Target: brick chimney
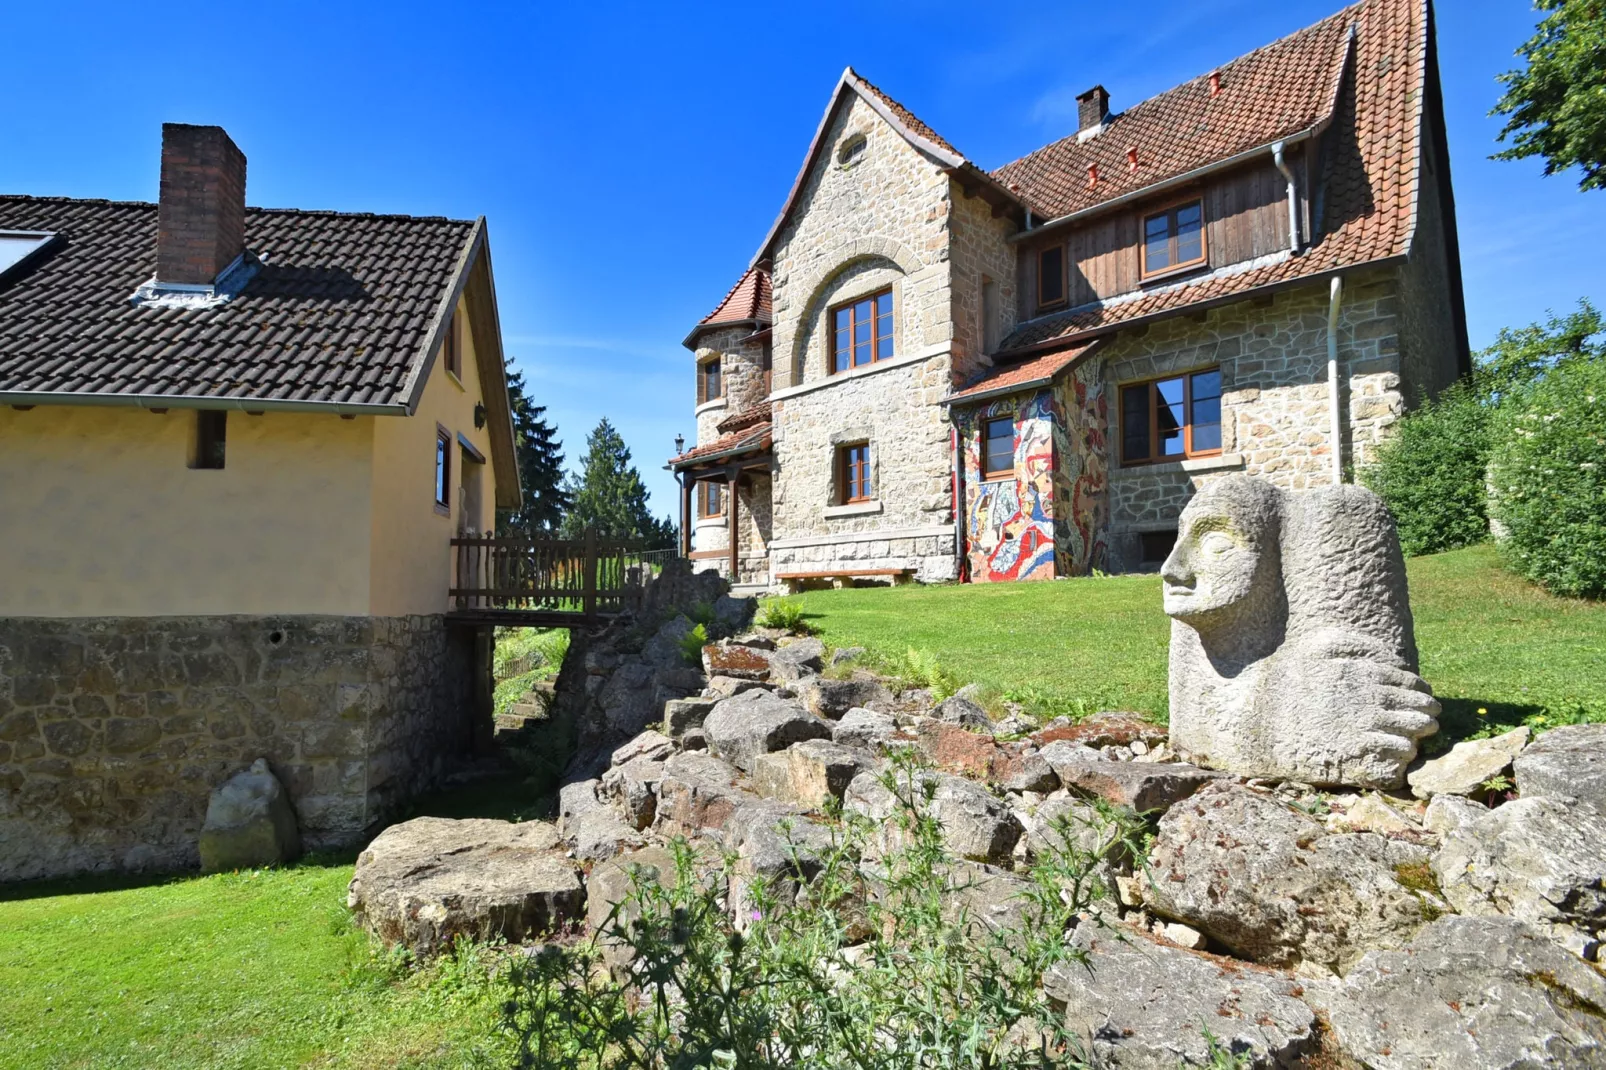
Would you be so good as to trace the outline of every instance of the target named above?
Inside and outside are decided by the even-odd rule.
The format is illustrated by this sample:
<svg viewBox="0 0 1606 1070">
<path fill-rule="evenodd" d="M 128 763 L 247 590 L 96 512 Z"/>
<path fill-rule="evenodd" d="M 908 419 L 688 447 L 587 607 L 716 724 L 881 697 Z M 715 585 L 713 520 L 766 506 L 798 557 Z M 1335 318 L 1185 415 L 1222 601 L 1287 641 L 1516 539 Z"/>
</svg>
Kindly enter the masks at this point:
<svg viewBox="0 0 1606 1070">
<path fill-rule="evenodd" d="M 1077 97 L 1079 108 L 1079 134 L 1086 134 L 1090 131 L 1094 131 L 1102 125 L 1109 115 L 1109 92 L 1101 85 L 1097 85 Z"/>
<path fill-rule="evenodd" d="M 166 123 L 163 130 L 159 199 L 156 279 L 161 283 L 211 286 L 227 266 L 243 252 L 246 158 L 221 127 Z"/>
</svg>

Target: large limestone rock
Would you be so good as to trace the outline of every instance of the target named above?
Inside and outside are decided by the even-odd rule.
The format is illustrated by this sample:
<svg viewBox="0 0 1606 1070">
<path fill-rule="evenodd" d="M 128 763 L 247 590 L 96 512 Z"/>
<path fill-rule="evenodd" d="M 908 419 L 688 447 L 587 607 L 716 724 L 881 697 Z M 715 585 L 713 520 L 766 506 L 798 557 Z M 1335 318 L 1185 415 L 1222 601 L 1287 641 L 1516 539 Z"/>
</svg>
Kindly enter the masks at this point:
<svg viewBox="0 0 1606 1070">
<path fill-rule="evenodd" d="M 230 778 L 211 794 L 199 840 L 202 873 L 208 873 L 279 864 L 294 860 L 300 853 L 300 840 L 295 818 L 284 790 L 264 759 L 258 759 L 245 771 Z"/>
<path fill-rule="evenodd" d="M 1403 949 L 1368 953 L 1340 983 L 1312 987 L 1306 997 L 1324 1011 L 1341 1054 L 1375 1070 L 1524 1070 L 1541 1067 L 1578 1070 L 1606 1066 L 1606 977 L 1545 939 L 1540 933 L 1514 918 L 1450 917 L 1429 924 Z"/>
<path fill-rule="evenodd" d="M 1006 864 L 1023 831 L 1020 822 L 1003 802 L 982 787 L 958 776 L 924 772 L 917 783 L 904 783 L 900 793 L 914 800 L 918 807 L 927 808 L 940 827 L 946 847 L 960 858 L 987 863 Z M 866 771 L 853 779 L 844 796 L 844 806 L 881 824 L 875 848 L 883 852 L 897 849 L 905 840 L 897 824 L 904 811 L 898 797 L 882 783 L 877 775 Z M 928 784 L 933 793 L 928 805 L 924 793 Z"/>
<path fill-rule="evenodd" d="M 359 855 L 347 902 L 371 934 L 388 944 L 403 944 L 422 958 L 446 949 L 456 936 L 485 940 L 497 935 L 516 942 L 582 916 L 586 894 L 575 866 L 563 856 L 555 827 L 545 822 L 512 823 L 485 819 L 458 820 L 424 817 L 390 827 Z"/>
<path fill-rule="evenodd" d="M 1606 816 L 1606 724 L 1564 726 L 1552 729 L 1521 753 L 1514 762 L 1516 784 L 1523 797 L 1542 796 L 1552 798 L 1567 805 L 1588 808 Z"/>
<path fill-rule="evenodd" d="M 820 640 L 813 638 L 800 638 L 780 647 L 770 655 L 771 678 L 780 681 L 795 682 L 810 676 L 818 675 L 824 668 L 825 647 Z"/>
<path fill-rule="evenodd" d="M 1145 900 L 1156 913 L 1198 928 L 1240 957 L 1271 965 L 1290 966 L 1303 961 L 1341 971 L 1370 949 L 1402 946 L 1427 919 L 1421 899 L 1399 883 L 1399 866 L 1421 867 L 1428 857 L 1426 849 L 1369 833 L 1329 833 L 1323 824 L 1295 808 L 1234 783 L 1218 781 L 1162 817 L 1150 864 L 1152 884 L 1144 889 Z"/>
<path fill-rule="evenodd" d="M 1165 610 L 1173 619 L 1170 652 L 1170 740 L 1175 751 L 1199 764 L 1245 776 L 1286 778 L 1314 784 L 1397 788 L 1422 738 L 1436 731 L 1439 705 L 1419 675 L 1402 555 L 1392 520 L 1380 499 L 1363 488 L 1344 485 L 1291 494 L 1252 476 L 1232 476 L 1207 484 L 1183 510 L 1176 546 L 1162 568 Z"/>
<path fill-rule="evenodd" d="M 1493 738 L 1464 741 L 1455 745 L 1447 754 L 1426 763 L 1407 775 L 1411 790 L 1417 798 L 1428 799 L 1438 795 L 1470 796 L 1478 793 L 1485 782 L 1509 769 L 1513 760 L 1528 742 L 1530 730 L 1525 726 Z"/>
<path fill-rule="evenodd" d="M 811 676 L 799 686 L 799 696 L 810 710 L 820 716 L 835 720 L 855 708 L 866 708 L 885 712 L 893 707 L 893 696 L 880 681 L 865 673 L 846 680 L 836 680 Z"/>
<path fill-rule="evenodd" d="M 1119 762 L 1107 760 L 1087 746 L 1061 741 L 1045 745 L 1040 754 L 1063 786 L 1087 795 L 1096 796 L 1141 813 L 1166 810 L 1212 781 L 1220 778 L 1220 774 L 1183 763 Z"/>
<path fill-rule="evenodd" d="M 811 809 L 822 808 L 830 799 L 840 800 L 853 778 L 874 764 L 863 753 L 826 739 L 811 739 L 794 745 L 784 751 L 759 756 L 755 764 L 752 783 L 759 793 L 773 799 Z"/>
<path fill-rule="evenodd" d="M 1073 945 L 1089 955 L 1086 965 L 1067 963 L 1054 967 L 1044 978 L 1045 992 L 1065 1005 L 1067 1025 L 1091 1043 L 1094 1065 L 1127 1070 L 1172 1070 L 1213 1065 L 1206 1028 L 1218 1039 L 1219 1045 L 1243 1061 L 1233 1064 L 1259 1068 L 1296 1066 L 1317 1048 L 1316 1015 L 1299 997 L 1303 986 L 1280 972 L 1200 954 L 1148 939 L 1140 934 L 1115 931 L 1084 922 L 1073 935 Z"/>
<path fill-rule="evenodd" d="M 1433 870 L 1447 899 L 1463 914 L 1507 914 L 1539 926 L 1570 926 L 1593 933 L 1606 930 L 1606 816 L 1541 797 L 1517 799 L 1447 831 L 1440 851 L 1433 860 Z"/>
<path fill-rule="evenodd" d="M 727 762 L 704 752 L 683 752 L 667 760 L 658 788 L 659 797 L 656 812 L 657 827 L 669 834 L 692 835 L 702 830 L 723 828 L 736 808 L 754 796 L 737 786 L 738 771 Z"/>
<path fill-rule="evenodd" d="M 764 691 L 752 691 L 719 703 L 704 721 L 703 726 L 711 751 L 750 773 L 758 756 L 779 750 L 806 739 L 830 737 L 831 731 L 828 724 L 800 707 Z"/>
<path fill-rule="evenodd" d="M 883 743 L 896 735 L 898 726 L 891 715 L 863 708 L 851 708 L 832 726 L 832 740 L 840 744 L 872 750 L 878 749 Z"/>
</svg>

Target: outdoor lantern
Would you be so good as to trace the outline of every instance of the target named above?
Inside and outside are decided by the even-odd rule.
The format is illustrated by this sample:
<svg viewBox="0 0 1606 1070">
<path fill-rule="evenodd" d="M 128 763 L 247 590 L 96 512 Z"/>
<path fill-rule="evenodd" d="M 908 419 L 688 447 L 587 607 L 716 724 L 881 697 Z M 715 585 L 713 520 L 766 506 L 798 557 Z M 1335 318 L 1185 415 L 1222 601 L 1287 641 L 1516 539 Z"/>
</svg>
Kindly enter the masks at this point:
<svg viewBox="0 0 1606 1070">
<path fill-rule="evenodd" d="M 684 453 L 684 446 L 685 440 L 683 435 L 676 434 L 675 445 L 676 455 L 678 456 Z"/>
<path fill-rule="evenodd" d="M 474 426 L 478 429 L 484 429 L 487 418 L 487 411 L 485 407 L 482 403 L 476 403 L 473 412 Z"/>
</svg>

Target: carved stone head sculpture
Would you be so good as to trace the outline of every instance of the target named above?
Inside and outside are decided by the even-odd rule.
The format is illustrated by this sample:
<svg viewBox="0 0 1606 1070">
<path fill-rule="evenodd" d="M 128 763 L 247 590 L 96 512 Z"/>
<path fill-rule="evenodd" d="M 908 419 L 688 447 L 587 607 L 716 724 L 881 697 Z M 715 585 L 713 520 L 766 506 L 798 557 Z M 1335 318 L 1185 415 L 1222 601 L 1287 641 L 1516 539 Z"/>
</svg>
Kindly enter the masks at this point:
<svg viewBox="0 0 1606 1070">
<path fill-rule="evenodd" d="M 1400 786 L 1420 739 L 1437 731 L 1438 704 L 1419 675 L 1402 555 L 1391 517 L 1376 495 L 1351 485 L 1290 494 L 1252 476 L 1233 476 L 1207 485 L 1183 510 L 1176 547 L 1162 568 L 1165 610 L 1173 618 L 1170 659 L 1171 741 L 1178 752 L 1208 766 L 1243 775 L 1288 778 L 1316 784 L 1390 788 Z"/>
</svg>

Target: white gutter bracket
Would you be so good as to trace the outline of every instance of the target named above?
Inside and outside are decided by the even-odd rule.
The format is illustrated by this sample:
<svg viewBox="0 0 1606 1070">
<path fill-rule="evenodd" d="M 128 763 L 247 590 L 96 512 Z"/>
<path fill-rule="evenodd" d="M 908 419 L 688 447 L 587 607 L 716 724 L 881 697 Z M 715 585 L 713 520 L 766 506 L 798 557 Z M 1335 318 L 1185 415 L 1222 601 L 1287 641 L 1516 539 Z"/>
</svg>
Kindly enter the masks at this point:
<svg viewBox="0 0 1606 1070">
<path fill-rule="evenodd" d="M 1297 254 L 1300 249 L 1300 234 L 1297 189 L 1295 177 L 1285 161 L 1284 154 L 1286 145 L 1284 141 L 1276 141 L 1271 147 L 1275 165 L 1287 183 L 1287 198 L 1289 233 L 1289 245 L 1290 251 Z"/>
</svg>

